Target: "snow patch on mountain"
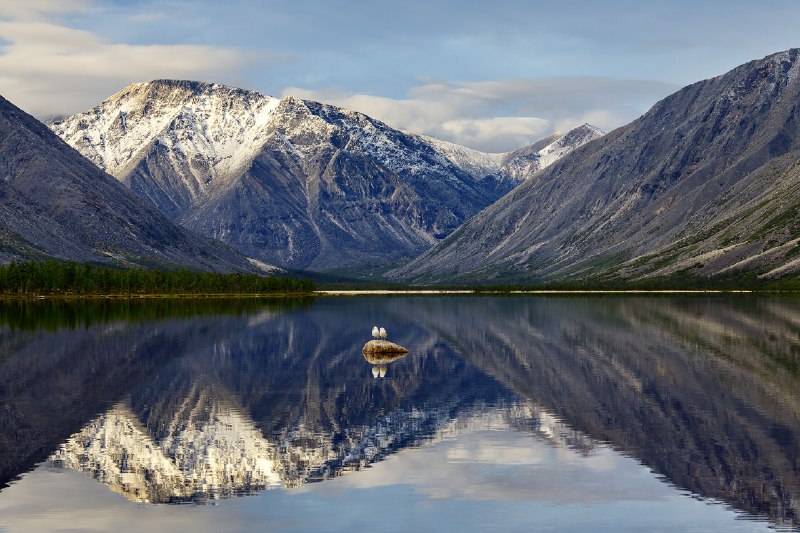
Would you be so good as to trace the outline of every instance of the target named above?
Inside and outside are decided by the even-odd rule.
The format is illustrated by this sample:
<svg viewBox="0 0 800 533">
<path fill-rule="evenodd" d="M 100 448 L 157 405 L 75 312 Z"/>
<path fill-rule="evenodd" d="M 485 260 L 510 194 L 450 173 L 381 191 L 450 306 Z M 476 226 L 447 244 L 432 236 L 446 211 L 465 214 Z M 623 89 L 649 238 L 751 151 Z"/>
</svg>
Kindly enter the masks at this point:
<svg viewBox="0 0 800 533">
<path fill-rule="evenodd" d="M 247 258 L 248 262 L 260 270 L 262 273 L 267 274 L 275 275 L 286 274 L 287 272 L 286 270 L 281 268 L 274 265 L 269 264 L 254 258 Z"/>
<path fill-rule="evenodd" d="M 501 172 L 503 159 L 506 157 L 507 153 L 487 153 L 472 149 L 433 137 L 421 135 L 416 136 L 429 145 L 432 149 L 446 157 L 451 163 L 465 171 L 477 179 L 480 179 L 488 175 Z"/>
<path fill-rule="evenodd" d="M 539 151 L 540 158 L 539 170 L 547 167 L 571 151 L 589 141 L 604 135 L 604 131 L 585 123 L 583 126 L 572 130 L 561 136 L 555 141 Z"/>
<path fill-rule="evenodd" d="M 132 84 L 89 111 L 49 124 L 52 130 L 102 169 L 119 178 L 132 170 L 132 166 L 155 146 L 162 149 L 158 152 L 169 159 L 173 168 L 180 169 L 194 177 L 188 189 L 200 195 L 214 179 L 234 175 L 250 162 L 268 138 L 267 128 L 280 100 L 255 92 L 214 84 L 158 80 L 153 82 Z"/>
</svg>

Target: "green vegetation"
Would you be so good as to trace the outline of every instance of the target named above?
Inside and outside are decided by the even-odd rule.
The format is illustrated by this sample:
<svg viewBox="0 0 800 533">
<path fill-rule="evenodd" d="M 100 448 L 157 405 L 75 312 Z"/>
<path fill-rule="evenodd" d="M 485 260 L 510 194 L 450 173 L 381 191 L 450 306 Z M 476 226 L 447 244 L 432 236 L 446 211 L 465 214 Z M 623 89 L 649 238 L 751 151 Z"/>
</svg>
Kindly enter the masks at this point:
<svg viewBox="0 0 800 533">
<path fill-rule="evenodd" d="M 758 272 L 748 271 L 708 277 L 694 274 L 690 271 L 701 266 L 697 263 L 684 271 L 677 272 L 672 275 L 633 280 L 590 278 L 572 282 L 506 285 L 498 286 L 482 286 L 479 290 L 486 291 L 539 290 L 570 291 L 617 291 L 621 290 L 646 291 L 679 290 L 699 290 L 729 291 L 746 290 L 760 292 L 800 292 L 800 278 L 793 276 L 766 280 L 758 277 Z"/>
<path fill-rule="evenodd" d="M 0 265 L 0 295 L 15 296 L 48 295 L 212 295 L 309 294 L 315 289 L 313 281 L 280 276 L 262 276 L 251 274 L 227 274 L 191 271 L 186 269 L 174 270 L 149 270 L 137 269 L 123 270 L 71 262 L 50 261 Z"/>
<path fill-rule="evenodd" d="M 797 219 L 799 206 L 796 204 L 791 206 L 772 218 L 756 233 L 756 237 L 758 238 L 762 237 L 777 228 L 786 227 L 791 223 Z"/>
</svg>

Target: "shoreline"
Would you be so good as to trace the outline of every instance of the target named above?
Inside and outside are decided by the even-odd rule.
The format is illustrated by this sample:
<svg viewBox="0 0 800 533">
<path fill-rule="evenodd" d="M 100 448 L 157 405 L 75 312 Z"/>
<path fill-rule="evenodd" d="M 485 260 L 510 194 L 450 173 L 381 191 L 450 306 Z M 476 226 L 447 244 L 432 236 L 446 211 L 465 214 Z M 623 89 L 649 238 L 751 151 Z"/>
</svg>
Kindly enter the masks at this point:
<svg viewBox="0 0 800 533">
<path fill-rule="evenodd" d="M 464 295 L 487 296 L 518 295 L 658 295 L 746 294 L 798 294 L 798 291 L 784 290 L 729 289 L 660 289 L 656 290 L 636 289 L 557 289 L 505 290 L 457 289 L 331 289 L 322 289 L 304 293 L 177 293 L 118 294 L 76 294 L 72 293 L 50 294 L 0 294 L 0 301 L 12 301 L 27 300 L 31 301 L 58 300 L 66 301 L 75 300 L 125 300 L 196 299 L 284 299 L 345 296 L 453 296 Z"/>
<path fill-rule="evenodd" d="M 468 289 L 450 290 L 444 289 L 440 290 L 434 289 L 406 290 L 388 289 L 379 289 L 375 290 L 318 290 L 313 293 L 318 296 L 350 296 L 373 295 L 499 295 L 513 294 L 529 295 L 564 295 L 601 294 L 748 294 L 757 293 L 758 291 L 747 289 L 736 290 L 708 289 L 685 290 L 681 289 L 646 290 L 640 289 L 596 290 L 563 290 L 549 289 L 527 290 L 508 290 L 510 291 Z"/>
</svg>

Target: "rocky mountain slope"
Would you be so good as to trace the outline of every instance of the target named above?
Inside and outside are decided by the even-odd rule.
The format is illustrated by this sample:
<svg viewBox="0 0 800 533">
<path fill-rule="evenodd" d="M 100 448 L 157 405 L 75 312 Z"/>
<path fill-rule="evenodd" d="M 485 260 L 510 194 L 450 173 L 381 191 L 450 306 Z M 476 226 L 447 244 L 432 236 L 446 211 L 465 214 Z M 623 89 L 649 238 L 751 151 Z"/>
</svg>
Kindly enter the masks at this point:
<svg viewBox="0 0 800 533">
<path fill-rule="evenodd" d="M 292 97 L 278 99 L 255 92 L 198 82 L 160 80 L 129 86 L 87 112 L 50 124 L 56 133 L 101 168 L 108 171 L 185 227 L 231 244 L 249 256 L 290 267 L 322 270 L 351 265 L 381 264 L 416 256 L 517 185 L 527 172 L 521 164 L 506 172 L 503 155 L 484 154 L 448 143 L 396 130 L 363 114 Z M 583 138 L 579 136 L 561 144 L 563 150 Z M 551 160 L 554 149 L 539 164 Z"/>
<path fill-rule="evenodd" d="M 0 261 L 55 258 L 129 265 L 159 266 L 180 265 L 196 269 L 225 271 L 254 270 L 247 259 L 228 247 L 192 233 L 176 225 L 156 209 L 88 161 L 35 119 L 0 97 Z"/>
<path fill-rule="evenodd" d="M 747 273 L 771 278 L 800 270 L 800 166 L 800 50 L 795 49 L 747 63 L 722 76 L 695 83 L 660 101 L 640 119 L 570 153 L 465 224 L 447 240 L 390 275 L 396 279 L 436 281 L 491 279 L 498 281 L 560 281 L 574 279 L 639 279 L 644 277 L 695 274 L 703 276 Z"/>
</svg>

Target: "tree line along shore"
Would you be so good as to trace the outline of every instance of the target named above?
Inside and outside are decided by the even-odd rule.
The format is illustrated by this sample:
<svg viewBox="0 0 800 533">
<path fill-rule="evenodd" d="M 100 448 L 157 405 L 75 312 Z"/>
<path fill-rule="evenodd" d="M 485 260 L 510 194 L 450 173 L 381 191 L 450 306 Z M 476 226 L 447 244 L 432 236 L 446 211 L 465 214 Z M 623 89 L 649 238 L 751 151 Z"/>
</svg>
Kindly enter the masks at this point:
<svg viewBox="0 0 800 533">
<path fill-rule="evenodd" d="M 61 262 L 52 260 L 43 262 L 28 262 L 0 265 L 0 294 L 8 296 L 53 295 L 186 295 L 287 294 L 310 294 L 315 290 L 315 284 L 309 280 L 283 276 L 230 273 L 197 272 L 186 269 L 168 270 L 118 269 L 77 262 Z"/>
</svg>

